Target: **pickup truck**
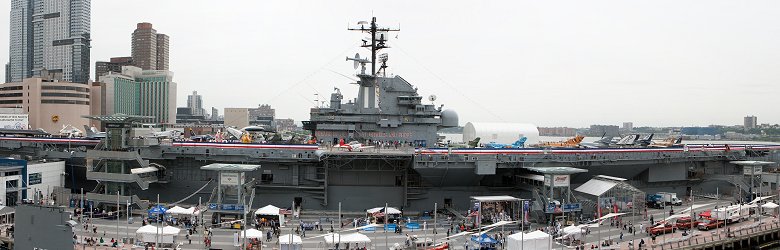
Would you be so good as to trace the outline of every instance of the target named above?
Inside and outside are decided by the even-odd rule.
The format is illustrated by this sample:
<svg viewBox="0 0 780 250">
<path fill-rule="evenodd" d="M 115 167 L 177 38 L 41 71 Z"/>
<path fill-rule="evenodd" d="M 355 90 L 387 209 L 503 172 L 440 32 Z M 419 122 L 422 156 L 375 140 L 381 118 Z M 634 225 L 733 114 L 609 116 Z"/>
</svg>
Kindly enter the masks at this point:
<svg viewBox="0 0 780 250">
<path fill-rule="evenodd" d="M 720 220 L 705 219 L 698 224 L 697 228 L 700 230 L 708 230 L 717 228 L 722 227 L 725 225 L 724 221 Z"/>
<path fill-rule="evenodd" d="M 651 235 L 659 235 L 668 233 L 672 233 L 676 232 L 676 226 L 672 224 L 668 223 L 664 223 L 662 228 L 658 226 L 662 224 L 658 224 L 654 226 L 646 229 L 646 231 Z"/>
<path fill-rule="evenodd" d="M 686 229 L 696 228 L 697 226 L 700 222 L 698 221 L 694 221 L 689 217 L 682 217 L 678 219 L 677 218 L 676 225 L 677 228 Z"/>
</svg>

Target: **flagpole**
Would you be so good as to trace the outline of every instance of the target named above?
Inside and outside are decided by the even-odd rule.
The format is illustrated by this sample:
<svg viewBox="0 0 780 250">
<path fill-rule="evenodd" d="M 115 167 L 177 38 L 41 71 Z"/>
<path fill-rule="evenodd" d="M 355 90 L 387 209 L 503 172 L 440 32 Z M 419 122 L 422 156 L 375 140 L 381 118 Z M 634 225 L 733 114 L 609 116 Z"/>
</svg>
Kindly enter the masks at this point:
<svg viewBox="0 0 780 250">
<path fill-rule="evenodd" d="M 434 205 L 434 221 L 433 232 L 434 230 L 432 244 L 435 245 L 436 243 L 436 237 L 437 219 L 437 211 L 438 207 L 436 202 Z"/>
<path fill-rule="evenodd" d="M 388 211 L 388 203 L 386 203 L 384 211 L 384 215 L 385 235 L 385 246 L 388 247 L 389 247 L 387 232 L 388 225 L 389 220 Z M 401 225 L 396 225 L 396 227 L 400 226 Z M 398 224 L 400 224 L 399 222 Z"/>
<path fill-rule="evenodd" d="M 160 226 L 159 209 L 156 218 L 157 225 L 155 239 L 155 247 L 159 247 L 159 232 Z M 160 205 L 159 202 L 159 194 L 157 194 L 157 203 L 158 209 Z"/>
</svg>

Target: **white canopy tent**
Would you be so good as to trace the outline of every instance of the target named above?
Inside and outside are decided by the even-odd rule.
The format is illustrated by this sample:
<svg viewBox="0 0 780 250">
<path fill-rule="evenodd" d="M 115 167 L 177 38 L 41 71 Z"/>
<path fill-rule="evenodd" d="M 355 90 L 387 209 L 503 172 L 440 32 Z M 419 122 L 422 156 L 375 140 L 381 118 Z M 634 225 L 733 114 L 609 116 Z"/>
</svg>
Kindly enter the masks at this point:
<svg viewBox="0 0 780 250">
<path fill-rule="evenodd" d="M 176 237 L 179 233 L 180 229 L 170 226 L 166 226 L 162 228 L 150 225 L 140 227 L 136 232 L 137 239 L 142 242 L 149 242 L 153 243 L 157 241 L 160 243 L 175 243 Z"/>
<path fill-rule="evenodd" d="M 280 250 L 302 250 L 302 239 L 300 236 L 289 234 L 285 234 L 287 235 L 283 235 L 279 236 L 279 244 Z"/>
<path fill-rule="evenodd" d="M 779 207 L 780 207 L 780 205 L 777 204 L 772 202 L 768 202 L 768 203 L 761 205 L 761 207 L 769 209 L 773 209 Z"/>
<path fill-rule="evenodd" d="M 256 216 L 277 216 L 279 221 L 280 225 L 284 225 L 284 215 L 280 213 L 281 209 L 275 206 L 271 205 L 267 205 L 267 206 L 257 209 L 255 213 Z"/>
<path fill-rule="evenodd" d="M 166 214 L 187 214 L 188 210 L 182 207 L 178 206 L 175 206 L 165 211 Z"/>
<path fill-rule="evenodd" d="M 551 235 L 538 230 L 529 233 L 525 233 L 521 232 L 507 236 L 507 250 L 543 250 L 552 249 L 551 244 Z"/>
<path fill-rule="evenodd" d="M 362 243 L 366 244 L 371 242 L 369 237 L 360 233 L 354 233 L 342 235 L 337 233 L 327 234 L 323 236 L 326 244 L 331 245 L 338 243 L 344 244 L 347 243 Z"/>
<path fill-rule="evenodd" d="M 401 212 L 399 209 L 392 207 L 387 207 L 387 211 L 384 212 L 387 214 L 401 214 Z M 378 212 L 386 208 L 384 207 L 377 207 L 375 208 L 374 208 L 366 210 L 366 213 L 371 214 Z"/>
<path fill-rule="evenodd" d="M 255 229 L 246 229 L 248 230 L 241 231 L 239 237 L 243 239 L 246 234 L 246 238 L 253 239 L 262 239 L 263 237 L 263 232 Z"/>
<path fill-rule="evenodd" d="M 581 239 L 582 236 L 585 230 L 583 229 L 586 225 L 575 226 L 571 225 L 573 226 L 568 226 L 563 228 L 562 231 L 563 232 L 561 238 L 570 237 L 574 238 L 575 239 Z"/>
</svg>

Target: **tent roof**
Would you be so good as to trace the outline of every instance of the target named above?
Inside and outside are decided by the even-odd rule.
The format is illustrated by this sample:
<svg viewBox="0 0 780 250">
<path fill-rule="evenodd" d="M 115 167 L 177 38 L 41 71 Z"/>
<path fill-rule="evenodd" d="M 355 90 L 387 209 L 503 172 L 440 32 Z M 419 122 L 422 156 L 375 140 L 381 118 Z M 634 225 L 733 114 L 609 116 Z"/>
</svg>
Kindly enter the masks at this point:
<svg viewBox="0 0 780 250">
<path fill-rule="evenodd" d="M 776 164 L 775 162 L 761 161 L 732 161 L 729 163 L 737 165 L 750 166 L 756 166 L 771 165 Z"/>
<path fill-rule="evenodd" d="M 229 171 L 233 171 L 244 172 L 254 171 L 260 168 L 260 165 L 242 164 L 231 164 L 217 163 L 214 163 L 207 165 L 200 168 L 202 170 Z"/>
<path fill-rule="evenodd" d="M 360 233 L 354 233 L 343 235 L 336 233 L 333 234 L 329 234 L 322 236 L 327 244 L 342 243 L 367 243 L 372 242 L 369 237 Z"/>
<path fill-rule="evenodd" d="M 163 228 L 156 227 L 152 225 L 147 225 L 139 228 L 136 232 L 136 234 L 155 234 L 159 233 L 163 235 L 178 235 L 180 231 L 180 229 L 175 227 L 169 226 L 161 227 Z"/>
<path fill-rule="evenodd" d="M 178 206 L 175 206 L 165 211 L 165 213 L 170 214 L 188 214 L 188 210 L 182 207 Z"/>
<path fill-rule="evenodd" d="M 243 231 L 242 231 L 239 236 L 243 238 L 246 233 L 246 238 L 254 238 L 259 239 L 263 238 L 263 232 L 260 231 L 255 229 L 250 229 Z"/>
<path fill-rule="evenodd" d="M 532 239 L 547 238 L 551 236 L 551 235 L 548 234 L 539 230 L 537 230 L 532 232 L 531 232 L 524 235 L 523 238 L 526 239 Z"/>
<path fill-rule="evenodd" d="M 617 183 L 611 182 L 595 179 L 591 179 L 574 190 L 576 191 L 588 194 L 595 196 L 600 196 L 608 191 L 617 185 Z"/>
<path fill-rule="evenodd" d="M 12 207 L 4 206 L 0 206 L 0 214 L 5 214 L 14 213 L 15 211 L 16 210 Z"/>
<path fill-rule="evenodd" d="M 254 213 L 257 215 L 279 215 L 280 213 L 280 208 L 277 207 L 272 205 L 267 205 L 267 206 L 260 208 Z"/>
<path fill-rule="evenodd" d="M 279 244 L 290 244 L 290 239 L 292 235 L 292 240 L 293 244 L 302 244 L 302 239 L 301 237 L 296 235 L 287 234 L 285 235 L 278 236 Z"/>
<path fill-rule="evenodd" d="M 510 196 L 473 196 L 472 199 L 481 202 L 501 201 L 520 201 L 521 199 Z"/>
<path fill-rule="evenodd" d="M 401 212 L 399 209 L 392 207 L 388 207 L 386 213 L 389 214 L 401 214 Z M 377 207 L 375 208 L 374 208 L 366 210 L 367 213 L 375 213 L 380 211 L 386 207 Z"/>
<path fill-rule="evenodd" d="M 544 174 L 563 175 L 568 174 L 572 174 L 588 172 L 587 170 L 583 169 L 576 168 L 570 167 L 525 167 L 525 169 L 526 169 Z"/>
<path fill-rule="evenodd" d="M 768 203 L 762 205 L 762 207 L 772 209 L 779 207 L 780 205 L 776 204 L 772 202 L 768 202 Z"/>
</svg>

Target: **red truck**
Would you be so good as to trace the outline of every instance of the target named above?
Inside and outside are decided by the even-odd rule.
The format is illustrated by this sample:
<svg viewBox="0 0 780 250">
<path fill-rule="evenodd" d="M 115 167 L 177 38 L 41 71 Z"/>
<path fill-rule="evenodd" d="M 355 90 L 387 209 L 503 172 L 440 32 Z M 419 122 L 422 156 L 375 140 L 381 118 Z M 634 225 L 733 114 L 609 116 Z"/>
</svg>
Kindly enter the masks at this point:
<svg viewBox="0 0 780 250">
<path fill-rule="evenodd" d="M 677 228 L 686 229 L 696 228 L 697 226 L 700 222 L 698 221 L 694 221 L 689 217 L 682 217 L 678 219 L 677 218 L 676 225 Z"/>
</svg>

